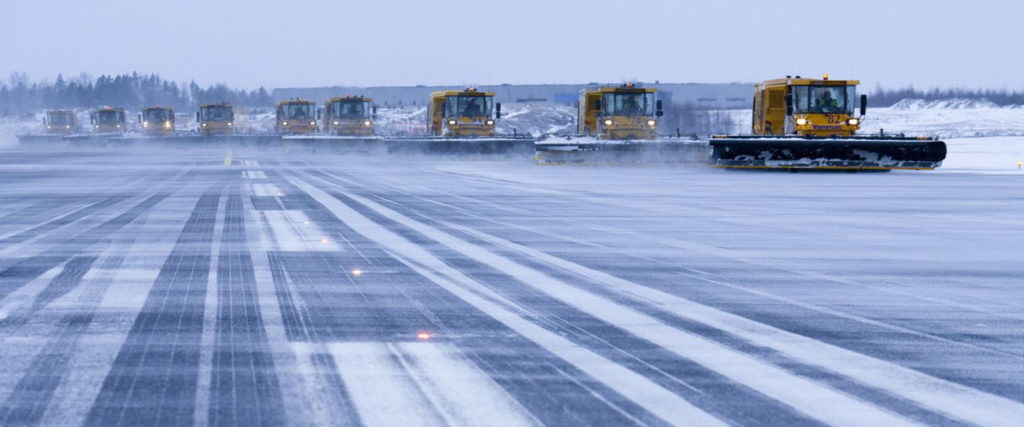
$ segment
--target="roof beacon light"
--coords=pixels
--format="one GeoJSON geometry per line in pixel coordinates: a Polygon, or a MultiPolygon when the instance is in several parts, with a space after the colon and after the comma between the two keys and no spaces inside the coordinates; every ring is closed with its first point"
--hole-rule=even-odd
{"type": "Polygon", "coordinates": [[[829,80],[829,76],[828,74],[824,74],[823,79],[824,80],[829,80]]]}

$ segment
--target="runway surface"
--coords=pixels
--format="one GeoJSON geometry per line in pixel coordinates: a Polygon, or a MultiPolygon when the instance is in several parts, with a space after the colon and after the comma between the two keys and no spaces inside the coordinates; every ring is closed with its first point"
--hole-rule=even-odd
{"type": "Polygon", "coordinates": [[[3,425],[712,425],[1022,425],[1024,405],[1024,175],[923,172],[865,173],[773,173],[722,171],[703,167],[538,167],[527,161],[397,159],[274,151],[211,151],[5,151],[0,153],[0,419],[3,425]]]}

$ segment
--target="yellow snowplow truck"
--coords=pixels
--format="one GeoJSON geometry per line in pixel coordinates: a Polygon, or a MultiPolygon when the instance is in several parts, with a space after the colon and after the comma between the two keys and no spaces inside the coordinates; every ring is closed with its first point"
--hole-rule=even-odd
{"type": "Polygon", "coordinates": [[[661,101],[655,101],[656,89],[640,87],[632,83],[614,87],[603,87],[581,90],[578,103],[577,134],[607,140],[652,140],[657,138],[657,121],[663,114],[661,101]]]}
{"type": "Polygon", "coordinates": [[[580,91],[577,107],[577,120],[576,135],[549,138],[535,143],[535,160],[540,164],[622,164],[645,163],[685,163],[707,161],[707,146],[704,142],[676,137],[659,137],[657,130],[659,118],[663,116],[662,102],[656,99],[657,92],[656,88],[647,88],[635,83],[627,83],[622,85],[585,88],[580,91]]]}
{"type": "Polygon", "coordinates": [[[356,97],[347,96],[331,98],[324,104],[323,121],[324,132],[329,135],[344,136],[374,136],[374,122],[377,107],[372,105],[372,99],[360,96],[356,97]]]}
{"type": "Polygon", "coordinates": [[[713,136],[710,140],[712,162],[716,167],[733,168],[885,170],[898,169],[933,169],[940,166],[946,155],[946,143],[930,137],[909,137],[901,135],[859,135],[858,131],[866,113],[867,95],[859,96],[859,114],[855,105],[858,100],[856,92],[859,80],[830,80],[827,74],[822,79],[803,78],[799,76],[770,80],[757,84],[754,91],[752,135],[726,136],[713,136]]]}
{"type": "Polygon", "coordinates": [[[200,105],[199,110],[196,114],[196,120],[199,132],[202,136],[225,135],[230,135],[234,134],[234,110],[231,104],[226,103],[200,105]]]}
{"type": "Polygon", "coordinates": [[[90,116],[93,132],[98,134],[115,133],[124,133],[126,130],[126,117],[125,110],[121,108],[111,108],[110,106],[93,110],[90,116]]]}
{"type": "Polygon", "coordinates": [[[287,135],[306,135],[316,133],[317,129],[316,116],[316,106],[314,102],[300,99],[292,99],[278,102],[276,108],[276,122],[275,129],[278,134],[287,135]]]}
{"type": "Polygon", "coordinates": [[[43,120],[43,124],[45,128],[45,133],[51,135],[69,135],[77,133],[78,129],[76,116],[73,110],[48,110],[43,120]]]}
{"type": "Polygon", "coordinates": [[[501,117],[501,103],[494,102],[495,94],[469,87],[463,90],[448,90],[431,92],[427,102],[426,123],[427,136],[404,136],[383,138],[389,153],[471,156],[477,155],[514,157],[527,156],[533,151],[534,137],[530,135],[521,135],[516,133],[501,135],[496,132],[496,123],[501,117]]]}
{"type": "Polygon", "coordinates": [[[140,127],[142,133],[149,136],[170,136],[175,134],[175,119],[173,109],[157,106],[144,108],[138,116],[140,127]]]}
{"type": "Polygon", "coordinates": [[[495,124],[501,115],[501,103],[494,104],[494,92],[480,92],[471,87],[464,90],[453,90],[432,92],[428,104],[427,119],[428,128],[433,136],[440,136],[452,138],[468,138],[495,137],[495,124]]]}

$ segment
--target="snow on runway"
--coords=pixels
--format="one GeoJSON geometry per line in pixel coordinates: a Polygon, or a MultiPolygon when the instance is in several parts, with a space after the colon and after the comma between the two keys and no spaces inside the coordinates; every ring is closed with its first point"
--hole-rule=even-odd
{"type": "Polygon", "coordinates": [[[1021,150],[991,150],[1012,138],[951,142],[949,168],[933,172],[849,173],[763,173],[691,167],[539,167],[520,161],[403,160],[273,151],[224,151],[114,152],[5,151],[0,164],[0,425],[486,425],[962,425],[1018,425],[1024,417],[1024,226],[1024,176],[1011,161],[1021,150]]]}

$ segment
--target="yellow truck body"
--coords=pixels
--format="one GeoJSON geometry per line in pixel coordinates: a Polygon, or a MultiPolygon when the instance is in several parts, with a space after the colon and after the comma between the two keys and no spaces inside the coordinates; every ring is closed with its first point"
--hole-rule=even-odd
{"type": "Polygon", "coordinates": [[[657,138],[657,119],[663,114],[660,101],[656,100],[656,89],[640,87],[634,84],[626,84],[619,86],[608,86],[582,89],[579,96],[577,118],[577,134],[596,137],[600,139],[617,140],[651,140],[657,138]]]}
{"type": "Polygon", "coordinates": [[[326,134],[341,136],[373,136],[376,107],[372,105],[373,99],[360,96],[356,97],[347,96],[331,98],[324,103],[323,127],[326,134]]]}
{"type": "Polygon", "coordinates": [[[140,113],[138,118],[141,131],[143,134],[153,136],[167,136],[174,135],[175,131],[175,119],[173,110],[170,108],[156,106],[144,108],[140,113]]]}
{"type": "Polygon", "coordinates": [[[126,130],[126,117],[125,110],[121,108],[106,107],[93,110],[90,117],[94,133],[124,133],[126,130]]]}
{"type": "Polygon", "coordinates": [[[67,135],[77,133],[78,129],[77,122],[77,118],[73,110],[50,110],[47,111],[43,122],[46,134],[55,135],[67,135]]]}
{"type": "Polygon", "coordinates": [[[449,90],[432,92],[428,101],[427,122],[428,129],[431,135],[458,138],[489,137],[495,136],[495,124],[501,113],[501,103],[494,104],[494,92],[480,92],[473,88],[468,88],[464,90],[449,90]]]}
{"type": "Polygon", "coordinates": [[[287,100],[278,102],[276,108],[276,120],[275,129],[277,133],[282,134],[300,134],[299,135],[316,133],[317,129],[316,116],[316,104],[312,101],[297,99],[292,100],[287,100]]]}
{"type": "Polygon", "coordinates": [[[754,135],[768,135],[831,136],[846,137],[855,135],[860,127],[861,117],[855,114],[857,80],[831,80],[826,75],[821,79],[799,78],[784,78],[765,81],[755,86],[753,106],[753,122],[752,131],[754,135]]]}
{"type": "Polygon", "coordinates": [[[199,110],[196,114],[196,119],[200,135],[206,136],[217,135],[229,135],[234,133],[234,122],[235,118],[233,106],[228,103],[217,103],[200,105],[199,110]]]}
{"type": "Polygon", "coordinates": [[[857,80],[831,80],[827,74],[820,79],[793,77],[769,80],[755,84],[751,135],[714,135],[709,139],[713,166],[726,168],[856,170],[930,169],[940,166],[947,153],[946,144],[936,138],[880,134],[874,135],[857,135],[866,112],[867,98],[864,94],[859,97],[859,112],[855,110],[858,98],[856,92],[857,80]]]}

